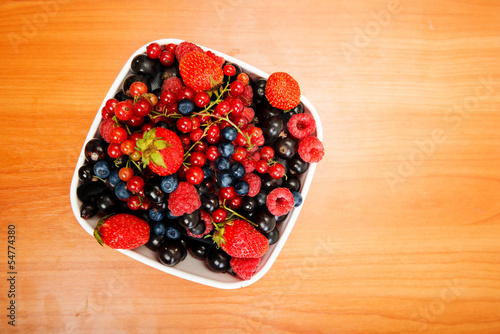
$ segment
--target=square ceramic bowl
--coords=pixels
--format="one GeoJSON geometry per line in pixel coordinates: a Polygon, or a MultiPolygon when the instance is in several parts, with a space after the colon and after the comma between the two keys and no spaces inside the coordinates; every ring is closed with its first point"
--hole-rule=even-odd
{"type": "MultiPolygon", "coordinates": [[[[117,250],[120,252],[138,261],[169,274],[198,283],[221,289],[232,289],[241,288],[252,284],[263,277],[272,266],[286,242],[299,215],[302,205],[292,209],[286,220],[276,225],[280,236],[278,241],[270,247],[268,252],[264,255],[256,272],[251,279],[245,281],[231,275],[212,272],[203,261],[195,258],[189,254],[186,259],[174,267],[168,267],[161,264],[157,258],[156,253],[143,246],[133,250],[117,250]]],[[[97,216],[87,220],[80,218],[80,211],[81,201],[77,198],[76,191],[80,183],[78,176],[78,170],[84,163],[84,147],[88,141],[98,135],[101,121],[101,111],[107,100],[114,97],[115,93],[119,91],[123,81],[130,73],[130,63],[135,56],[145,52],[150,42],[134,52],[125,64],[112,85],[99,108],[85,140],[73,176],[70,192],[71,205],[75,216],[80,225],[93,237],[93,232],[98,220],[97,216]]],[[[210,50],[228,61],[239,65],[253,80],[259,77],[268,78],[268,74],[248,64],[223,53],[201,46],[205,50],[210,50]]],[[[322,128],[319,116],[313,105],[305,97],[301,96],[305,111],[313,116],[316,122],[316,135],[321,141],[322,137],[322,128]]],[[[302,185],[301,193],[304,203],[317,165],[311,163],[308,169],[301,177],[302,185]]],[[[180,44],[183,40],[173,39],[161,39],[154,42],[164,45],[170,43],[180,44]]]]}

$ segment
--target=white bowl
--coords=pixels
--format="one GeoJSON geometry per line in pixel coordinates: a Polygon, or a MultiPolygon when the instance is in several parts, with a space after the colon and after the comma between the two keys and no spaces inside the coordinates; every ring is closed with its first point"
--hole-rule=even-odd
{"type": "MultiPolygon", "coordinates": [[[[232,289],[244,287],[252,284],[264,276],[274,263],[284,245],[299,215],[302,206],[293,208],[286,220],[276,225],[280,233],[279,239],[274,245],[270,246],[269,251],[264,255],[256,272],[250,280],[242,280],[229,274],[216,273],[210,270],[204,261],[195,258],[189,254],[186,259],[174,267],[168,267],[163,265],[158,261],[156,253],[143,246],[133,250],[117,250],[134,259],[164,272],[198,283],[222,289],[232,289]]],[[[113,98],[116,92],[120,90],[123,80],[131,73],[130,66],[132,59],[137,55],[145,52],[150,42],[139,48],[127,61],[112,85],[99,108],[83,145],[74,173],[71,185],[70,195],[72,209],[76,218],[80,224],[91,236],[99,218],[95,217],[87,220],[80,218],[80,211],[81,201],[77,198],[76,191],[78,186],[81,182],[78,176],[78,171],[85,161],[84,152],[85,144],[98,134],[101,117],[101,110],[108,99],[113,98]]],[[[258,77],[268,78],[268,74],[246,63],[220,52],[201,46],[205,50],[210,50],[230,62],[237,64],[254,79],[258,77]]],[[[307,98],[301,96],[305,111],[313,116],[316,122],[316,135],[321,141],[322,137],[322,127],[317,111],[307,98]]],[[[301,193],[304,201],[306,197],[317,165],[311,163],[308,169],[301,177],[302,185],[301,193]]],[[[183,40],[173,39],[163,39],[154,41],[162,45],[170,43],[180,44],[183,40]]],[[[96,242],[95,247],[100,247],[96,242]]]]}

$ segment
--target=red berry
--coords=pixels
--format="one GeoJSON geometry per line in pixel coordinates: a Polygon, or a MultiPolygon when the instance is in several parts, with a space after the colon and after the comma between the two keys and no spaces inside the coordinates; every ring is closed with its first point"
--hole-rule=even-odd
{"type": "Polygon", "coordinates": [[[314,118],[310,114],[306,114],[302,113],[303,114],[296,114],[291,117],[287,124],[287,128],[291,135],[296,138],[300,139],[308,137],[314,133],[316,126],[314,118]]]}
{"type": "Polygon", "coordinates": [[[132,106],[129,102],[125,101],[121,102],[119,102],[115,107],[115,114],[119,120],[126,121],[131,119],[134,115],[134,114],[132,110],[132,106]]]}
{"type": "Polygon", "coordinates": [[[142,195],[142,202],[140,206],[140,210],[144,211],[148,211],[150,210],[152,206],[150,201],[148,200],[150,199],[144,198],[142,195]]]}
{"type": "Polygon", "coordinates": [[[285,169],[283,165],[279,163],[276,163],[276,164],[270,167],[269,170],[269,174],[272,178],[277,179],[279,179],[283,177],[285,173],[285,169]]]}
{"type": "Polygon", "coordinates": [[[185,86],[179,92],[177,96],[177,100],[179,101],[184,98],[191,100],[194,100],[196,93],[192,88],[185,86]]]}
{"type": "Polygon", "coordinates": [[[270,192],[267,197],[266,201],[266,205],[270,213],[276,216],[281,216],[288,213],[292,209],[294,205],[294,201],[293,196],[290,190],[286,188],[276,188],[270,192]]]}
{"type": "Polygon", "coordinates": [[[238,195],[236,195],[230,200],[229,205],[233,210],[236,210],[240,208],[242,204],[242,197],[238,195]]]}
{"type": "Polygon", "coordinates": [[[322,142],[316,137],[307,137],[299,140],[298,154],[305,162],[314,163],[321,161],[324,155],[324,148],[322,142]]]}
{"type": "Polygon", "coordinates": [[[231,109],[231,107],[229,103],[225,101],[221,101],[215,108],[213,113],[219,116],[224,116],[228,114],[231,109]]]}
{"type": "Polygon", "coordinates": [[[207,139],[206,139],[209,144],[215,144],[219,142],[220,138],[220,129],[216,124],[212,124],[214,125],[211,125],[207,132],[207,139]]]}
{"type": "Polygon", "coordinates": [[[246,129],[249,123],[248,119],[245,117],[241,115],[237,116],[233,116],[232,112],[230,117],[233,123],[235,123],[236,126],[241,129],[246,129]]]}
{"type": "Polygon", "coordinates": [[[244,107],[244,105],[242,101],[238,99],[235,99],[230,102],[230,106],[232,111],[232,114],[237,115],[242,115],[244,107]]]}
{"type": "Polygon", "coordinates": [[[120,148],[123,153],[124,154],[128,155],[134,152],[135,150],[135,142],[129,138],[121,143],[120,148]]]}
{"type": "Polygon", "coordinates": [[[116,127],[112,129],[110,133],[110,137],[111,143],[118,144],[119,144],[126,140],[128,136],[127,132],[124,128],[120,127],[116,127]]]}
{"type": "Polygon", "coordinates": [[[205,154],[208,160],[210,161],[214,161],[220,157],[220,153],[217,147],[215,146],[208,146],[205,152],[205,154]]]}
{"type": "Polygon", "coordinates": [[[171,43],[170,43],[166,45],[165,48],[166,51],[170,51],[171,53],[175,54],[176,48],[177,48],[177,44],[171,43]]]}
{"type": "Polygon", "coordinates": [[[135,115],[144,117],[148,115],[151,111],[152,110],[152,106],[148,100],[144,98],[141,98],[135,102],[132,107],[132,109],[135,115]]]}
{"type": "Polygon", "coordinates": [[[210,97],[206,92],[202,91],[204,92],[200,92],[195,95],[194,100],[195,105],[201,108],[202,108],[209,104],[210,100],[210,97]]]}
{"type": "Polygon", "coordinates": [[[165,66],[169,66],[172,65],[175,59],[175,55],[171,52],[167,50],[161,53],[159,59],[161,64],[165,66]]]}
{"type": "Polygon", "coordinates": [[[132,168],[128,167],[122,167],[119,171],[119,177],[122,181],[127,182],[133,175],[134,177],[134,172],[132,168]]]}
{"type": "Polygon", "coordinates": [[[207,148],[208,147],[206,142],[204,141],[199,141],[193,148],[193,150],[196,151],[205,152],[207,148]]]}
{"type": "Polygon", "coordinates": [[[263,146],[260,150],[260,152],[261,158],[269,161],[270,160],[274,158],[275,152],[273,148],[269,146],[263,146]]]}
{"type": "Polygon", "coordinates": [[[180,118],[179,118],[176,124],[177,129],[181,132],[183,133],[187,133],[191,131],[192,129],[192,121],[190,117],[184,116],[180,118]]]}
{"type": "Polygon", "coordinates": [[[198,129],[194,129],[190,132],[189,136],[190,136],[191,141],[196,142],[200,140],[203,134],[203,130],[199,128],[198,129]]]}
{"type": "Polygon", "coordinates": [[[185,177],[186,181],[194,185],[198,185],[199,184],[203,181],[204,177],[204,173],[201,167],[197,166],[191,166],[186,172],[185,177]]]}
{"type": "Polygon", "coordinates": [[[242,161],[247,155],[247,150],[243,147],[239,146],[237,147],[236,147],[235,151],[232,156],[235,161],[242,161]]]}
{"type": "Polygon", "coordinates": [[[229,200],[233,198],[236,194],[236,193],[233,186],[229,186],[231,187],[220,188],[219,191],[219,198],[222,200],[229,200]]]}
{"type": "Polygon", "coordinates": [[[127,189],[133,192],[138,192],[143,189],[145,183],[143,178],[139,176],[132,176],[127,182],[127,189]]]}
{"type": "Polygon", "coordinates": [[[143,124],[141,128],[141,132],[143,133],[151,130],[155,127],[154,126],[152,123],[145,123],[147,124],[143,124]]]}
{"type": "Polygon", "coordinates": [[[190,156],[188,160],[191,165],[196,166],[202,167],[206,164],[207,160],[207,158],[203,152],[197,151],[193,151],[190,156]]]}
{"type": "Polygon", "coordinates": [[[106,107],[103,107],[101,110],[101,115],[103,119],[107,119],[112,117],[114,115],[114,111],[110,112],[106,107]]]}
{"type": "Polygon", "coordinates": [[[179,138],[181,141],[184,151],[187,151],[189,149],[191,142],[190,136],[187,134],[183,134],[179,136],[179,138]]]}
{"type": "Polygon", "coordinates": [[[236,77],[237,80],[242,82],[245,86],[246,85],[249,83],[249,77],[246,73],[242,72],[236,77]]]}
{"type": "Polygon", "coordinates": [[[120,157],[124,154],[123,153],[120,147],[120,144],[113,143],[109,145],[107,149],[108,156],[115,159],[120,157]]]}
{"type": "Polygon", "coordinates": [[[246,133],[244,134],[238,132],[238,134],[235,141],[240,146],[246,146],[248,145],[246,133]]]}
{"type": "Polygon", "coordinates": [[[148,89],[146,84],[142,82],[138,81],[133,83],[132,83],[129,89],[129,95],[133,97],[140,96],[145,94],[148,93],[148,89]]]}
{"type": "Polygon", "coordinates": [[[192,129],[195,130],[200,128],[201,122],[199,118],[200,117],[195,116],[193,117],[191,117],[192,123],[192,129]]]}
{"type": "Polygon", "coordinates": [[[269,165],[268,167],[267,161],[263,160],[258,160],[255,165],[255,169],[258,173],[262,174],[266,174],[269,170],[269,165]]]}
{"type": "Polygon", "coordinates": [[[219,207],[219,208],[212,212],[212,220],[213,218],[214,222],[219,223],[224,222],[227,217],[227,211],[223,208],[219,207]]]}
{"type": "Polygon", "coordinates": [[[155,59],[159,58],[160,55],[162,51],[161,46],[157,43],[152,43],[147,46],[147,48],[146,52],[149,58],[155,59]]]}
{"type": "Polygon", "coordinates": [[[160,94],[160,99],[159,99],[162,104],[167,107],[177,102],[177,95],[170,91],[166,90],[160,94]]]}
{"type": "Polygon", "coordinates": [[[235,80],[230,85],[230,95],[233,97],[237,97],[243,94],[245,87],[245,86],[241,81],[235,80]]]}
{"type": "Polygon", "coordinates": [[[250,188],[248,193],[247,196],[252,197],[256,196],[260,191],[261,187],[261,183],[262,181],[260,177],[255,174],[251,173],[248,173],[241,179],[245,181],[249,184],[250,188]]]}
{"type": "Polygon", "coordinates": [[[223,72],[226,76],[230,77],[236,74],[236,70],[235,66],[231,65],[232,64],[228,64],[223,67],[223,72]]]}
{"type": "Polygon", "coordinates": [[[139,209],[141,205],[141,201],[139,197],[136,195],[131,195],[127,200],[127,205],[130,210],[134,210],[134,211],[139,209]]]}
{"type": "Polygon", "coordinates": [[[131,127],[138,127],[142,125],[144,121],[144,117],[142,116],[134,115],[130,120],[126,121],[127,125],[128,125],[131,127]]]}
{"type": "Polygon", "coordinates": [[[110,113],[114,114],[114,112],[116,105],[120,102],[117,99],[113,98],[106,100],[106,102],[104,108],[110,112],[110,113]]]}

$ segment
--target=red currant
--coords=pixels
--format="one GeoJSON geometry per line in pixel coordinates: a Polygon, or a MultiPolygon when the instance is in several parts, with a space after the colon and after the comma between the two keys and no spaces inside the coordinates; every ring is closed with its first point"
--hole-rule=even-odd
{"type": "Polygon", "coordinates": [[[132,168],[128,167],[122,167],[119,171],[119,177],[122,181],[127,182],[133,175],[134,177],[134,172],[132,168]]]}
{"type": "Polygon", "coordinates": [[[114,111],[110,111],[105,107],[103,107],[101,111],[102,118],[105,119],[111,118],[114,114],[114,111]]]}
{"type": "Polygon", "coordinates": [[[231,64],[228,64],[223,67],[223,72],[226,76],[230,77],[236,74],[236,70],[235,66],[231,64]]]}
{"type": "Polygon", "coordinates": [[[191,166],[186,172],[185,177],[186,181],[194,185],[198,185],[199,184],[203,181],[204,177],[204,173],[201,167],[197,166],[191,166]]]}
{"type": "Polygon", "coordinates": [[[106,101],[104,108],[106,108],[110,113],[114,114],[114,112],[116,105],[120,102],[116,99],[114,98],[111,98],[106,101]]]}
{"type": "Polygon", "coordinates": [[[127,182],[127,189],[133,192],[138,192],[144,188],[145,183],[143,178],[139,176],[132,176],[127,182]]]}
{"type": "Polygon", "coordinates": [[[208,146],[206,142],[204,141],[199,141],[193,148],[193,150],[196,151],[205,152],[208,146]]]}
{"type": "Polygon", "coordinates": [[[146,116],[150,113],[152,109],[152,105],[151,104],[148,100],[144,98],[141,98],[135,102],[132,107],[132,109],[135,115],[140,116],[146,116]]]}
{"type": "Polygon", "coordinates": [[[235,150],[235,151],[232,156],[234,160],[239,162],[243,160],[247,155],[247,151],[244,147],[238,146],[235,150]]]}
{"type": "Polygon", "coordinates": [[[195,130],[200,128],[201,122],[199,118],[200,117],[195,116],[193,117],[191,117],[192,123],[192,129],[195,130]]]}
{"type": "Polygon", "coordinates": [[[139,209],[141,205],[141,201],[139,197],[136,195],[131,195],[127,200],[127,205],[130,210],[134,210],[134,211],[139,209]]]}
{"type": "Polygon", "coordinates": [[[138,81],[133,83],[132,83],[129,89],[129,95],[133,97],[140,96],[144,94],[148,93],[148,89],[146,84],[142,82],[138,81]]]}
{"type": "Polygon", "coordinates": [[[177,48],[177,44],[171,43],[170,43],[166,45],[165,48],[166,51],[170,51],[171,53],[175,54],[176,48],[177,48]]]}
{"type": "Polygon", "coordinates": [[[220,157],[220,153],[217,147],[215,146],[208,146],[205,152],[205,154],[208,160],[210,161],[214,161],[220,157]]]}
{"type": "Polygon", "coordinates": [[[109,145],[107,149],[108,156],[115,159],[120,157],[124,154],[123,153],[120,148],[120,144],[113,143],[109,145]]]}
{"type": "Polygon", "coordinates": [[[175,57],[173,53],[167,50],[161,53],[159,59],[161,64],[165,66],[169,66],[172,65],[175,59],[175,57]]]}
{"type": "Polygon", "coordinates": [[[207,158],[203,152],[197,151],[193,151],[190,156],[188,161],[191,165],[196,166],[202,167],[206,164],[207,160],[207,158]]]}
{"type": "Polygon", "coordinates": [[[155,126],[151,123],[146,123],[141,126],[141,131],[142,133],[152,130],[154,127],[155,126]]]}
{"type": "Polygon", "coordinates": [[[210,96],[205,92],[200,92],[195,95],[194,100],[195,105],[201,108],[202,108],[208,105],[210,101],[210,96]]]}
{"type": "Polygon", "coordinates": [[[214,124],[210,126],[210,127],[207,131],[207,135],[206,139],[209,144],[215,144],[219,142],[220,138],[220,128],[215,124],[214,124]]]}
{"type": "Polygon", "coordinates": [[[111,143],[120,144],[127,139],[128,135],[126,130],[124,128],[120,127],[114,127],[110,132],[110,137],[111,143]]]}
{"type": "Polygon", "coordinates": [[[231,187],[220,188],[219,191],[219,198],[222,200],[229,200],[233,198],[236,194],[236,193],[233,186],[229,186],[231,187]]]}
{"type": "Polygon", "coordinates": [[[230,85],[230,95],[233,97],[237,97],[242,95],[245,89],[245,85],[240,81],[238,80],[234,80],[230,85]]]}
{"type": "Polygon", "coordinates": [[[268,167],[267,161],[263,160],[258,160],[255,165],[255,168],[258,173],[262,174],[266,174],[269,170],[269,165],[268,167]]]}
{"type": "Polygon", "coordinates": [[[232,114],[236,115],[240,115],[243,113],[244,105],[242,101],[238,99],[233,99],[230,103],[231,111],[232,109],[232,114]]]}
{"type": "Polygon", "coordinates": [[[191,142],[190,138],[188,134],[183,134],[179,136],[179,138],[181,141],[184,151],[187,151],[189,149],[191,142]]]}
{"type": "Polygon", "coordinates": [[[242,197],[238,195],[236,195],[230,200],[229,205],[233,210],[235,210],[239,209],[242,205],[242,197]]]}
{"type": "Polygon", "coordinates": [[[179,131],[183,133],[189,133],[192,129],[192,121],[190,117],[184,116],[177,120],[176,126],[179,131]]]}
{"type": "Polygon", "coordinates": [[[128,139],[121,143],[120,148],[123,153],[127,155],[129,155],[135,151],[135,144],[134,140],[128,139]]]}
{"type": "Polygon", "coordinates": [[[157,59],[160,55],[162,51],[162,50],[161,46],[157,43],[152,43],[148,45],[147,48],[146,52],[148,56],[149,57],[153,59],[157,59]]]}
{"type": "Polygon", "coordinates": [[[213,113],[219,116],[224,116],[228,114],[231,108],[230,109],[230,104],[226,101],[221,101],[215,108],[213,113]]]}
{"type": "Polygon", "coordinates": [[[195,142],[199,141],[202,137],[204,132],[202,129],[198,128],[199,129],[194,129],[190,132],[189,136],[190,136],[191,141],[195,142]]]}
{"type": "Polygon", "coordinates": [[[167,107],[173,104],[177,101],[177,97],[173,92],[169,91],[164,91],[160,94],[160,98],[159,99],[162,104],[167,107]]]}
{"type": "Polygon", "coordinates": [[[243,146],[243,147],[248,145],[246,132],[245,134],[238,132],[238,134],[235,141],[239,146],[243,146]]]}
{"type": "Polygon", "coordinates": [[[144,121],[144,117],[142,116],[140,116],[134,115],[130,120],[126,121],[127,123],[130,127],[138,127],[142,125],[144,121]]]}
{"type": "Polygon", "coordinates": [[[140,207],[141,212],[142,211],[149,211],[151,209],[152,205],[150,201],[148,199],[141,195],[142,199],[140,207]]]}
{"type": "Polygon", "coordinates": [[[245,86],[246,85],[249,83],[249,76],[245,73],[243,72],[239,74],[238,75],[236,78],[237,80],[242,82],[245,86]]]}
{"type": "Polygon", "coordinates": [[[269,161],[270,160],[274,157],[275,153],[274,149],[272,147],[268,146],[264,146],[260,149],[260,153],[261,157],[262,158],[269,161]]]}
{"type": "Polygon", "coordinates": [[[212,214],[212,218],[216,223],[220,223],[225,221],[227,217],[227,211],[223,208],[219,207],[218,209],[214,210],[212,214]]]}
{"type": "Polygon", "coordinates": [[[285,172],[285,169],[283,165],[279,163],[276,163],[276,164],[270,167],[269,170],[269,174],[272,178],[277,179],[279,179],[284,176],[285,172]]]}
{"type": "Polygon", "coordinates": [[[230,117],[232,122],[235,123],[236,126],[241,129],[245,129],[248,125],[249,123],[247,118],[243,116],[235,116],[234,118],[232,112],[230,117]]]}
{"type": "Polygon", "coordinates": [[[191,88],[186,86],[182,88],[177,95],[177,99],[178,101],[184,98],[186,99],[193,100],[196,94],[196,92],[191,88]]]}
{"type": "Polygon", "coordinates": [[[122,121],[126,121],[130,119],[134,116],[134,114],[132,110],[132,106],[129,102],[125,101],[121,102],[119,102],[115,107],[115,114],[118,119],[122,121]]]}

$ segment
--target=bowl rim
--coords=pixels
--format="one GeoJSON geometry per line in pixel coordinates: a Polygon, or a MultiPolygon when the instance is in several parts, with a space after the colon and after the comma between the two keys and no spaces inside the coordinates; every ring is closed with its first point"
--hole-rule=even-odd
{"type": "MultiPolygon", "coordinates": [[[[282,224],[286,223],[282,233],[276,243],[272,245],[272,251],[268,251],[267,257],[264,263],[260,265],[257,271],[250,280],[242,280],[235,278],[238,281],[230,282],[225,282],[193,274],[177,268],[165,266],[158,261],[154,261],[150,258],[140,253],[136,250],[117,250],[123,254],[149,266],[178,277],[201,284],[222,289],[235,289],[245,287],[254,283],[264,276],[271,268],[285,244],[298,217],[303,205],[298,207],[294,207],[290,215],[282,224]]],[[[80,181],[78,175],[78,171],[85,161],[84,152],[86,143],[96,135],[99,130],[99,126],[101,122],[101,110],[104,106],[106,101],[114,96],[119,89],[124,79],[130,72],[130,64],[133,58],[139,54],[144,53],[148,45],[155,42],[161,45],[172,43],[179,44],[185,40],[170,38],[165,38],[152,41],[143,45],[135,51],[125,63],[109,90],[96,114],[86,137],[77,162],[73,176],[70,189],[70,198],[72,210],[81,227],[92,236],[94,229],[89,223],[89,220],[85,220],[80,217],[80,207],[81,203],[75,194],[80,181]]],[[[230,62],[237,64],[246,72],[250,72],[252,76],[257,77],[268,78],[269,74],[243,61],[213,49],[197,44],[204,50],[208,50],[230,62]]],[[[321,121],[317,112],[313,105],[305,96],[301,95],[300,99],[303,104],[305,109],[312,115],[316,123],[316,137],[322,141],[323,135],[321,121]]],[[[301,194],[305,202],[310,187],[317,164],[312,163],[306,172],[305,178],[302,184],[302,189],[301,194]]]]}

